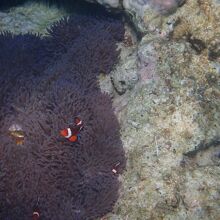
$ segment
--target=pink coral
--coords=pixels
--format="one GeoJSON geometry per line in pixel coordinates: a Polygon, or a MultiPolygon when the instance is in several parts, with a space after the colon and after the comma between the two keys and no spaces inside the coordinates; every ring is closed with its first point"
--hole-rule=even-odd
{"type": "Polygon", "coordinates": [[[148,83],[153,80],[158,80],[159,78],[159,77],[156,72],[157,58],[157,54],[153,45],[151,44],[146,45],[148,46],[144,46],[140,47],[138,54],[139,61],[138,66],[138,72],[140,79],[143,84],[148,83]]]}

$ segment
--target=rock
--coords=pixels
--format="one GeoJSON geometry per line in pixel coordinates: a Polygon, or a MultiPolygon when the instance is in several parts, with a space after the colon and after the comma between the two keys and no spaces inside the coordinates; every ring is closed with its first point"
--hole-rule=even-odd
{"type": "Polygon", "coordinates": [[[149,3],[152,7],[153,8],[161,14],[168,14],[175,11],[179,5],[181,5],[186,1],[184,0],[150,0],[149,3]]]}
{"type": "MultiPolygon", "coordinates": [[[[114,215],[108,219],[218,219],[220,215],[219,210],[219,160],[220,114],[218,109],[220,105],[219,72],[218,40],[219,26],[219,7],[210,1],[188,1],[183,5],[184,1],[178,1],[168,10],[169,14],[165,16],[162,9],[162,5],[153,5],[161,1],[134,1],[123,1],[123,8],[131,15],[136,27],[144,34],[137,47],[136,59],[138,81],[131,91],[123,87],[117,87],[123,94],[119,97],[115,96],[114,104],[121,126],[122,137],[127,156],[127,171],[122,178],[121,198],[115,209],[114,215]]],[[[114,79],[123,79],[123,75],[119,71],[114,73],[114,79]]],[[[134,55],[131,60],[135,60],[134,55]]],[[[120,70],[120,66],[115,69],[120,70]]]]}
{"type": "Polygon", "coordinates": [[[114,90],[113,86],[111,82],[111,77],[110,75],[106,75],[101,73],[99,77],[99,84],[102,92],[105,93],[109,94],[112,98],[114,95],[114,90]]]}
{"type": "MultiPolygon", "coordinates": [[[[128,160],[127,172],[122,178],[123,185],[120,200],[111,219],[210,219],[216,219],[220,216],[219,209],[219,163],[220,147],[219,142],[220,132],[220,115],[218,110],[220,105],[219,72],[218,40],[219,26],[219,10],[209,1],[204,2],[188,1],[174,13],[165,16],[148,1],[142,8],[136,1],[124,1],[123,4],[126,11],[133,7],[132,17],[136,27],[144,34],[137,47],[137,54],[136,58],[138,81],[131,91],[124,87],[120,87],[123,94],[119,97],[115,96],[114,105],[121,125],[122,137],[128,160]]],[[[119,71],[114,73],[114,77],[119,81],[123,76],[119,71]]],[[[172,9],[177,9],[181,1],[172,9]]],[[[135,56],[131,58],[135,61],[135,56]]]]}
{"type": "Polygon", "coordinates": [[[160,24],[161,16],[162,15],[164,15],[169,14],[175,12],[175,10],[185,2],[185,0],[141,0],[140,1],[134,0],[125,0],[121,1],[117,0],[88,0],[86,1],[92,2],[96,2],[107,7],[108,8],[112,7],[113,9],[117,9],[121,10],[122,9],[132,18],[133,22],[137,28],[138,29],[142,32],[146,33],[149,23],[155,20],[154,22],[159,22],[160,24]]]}
{"type": "Polygon", "coordinates": [[[100,84],[102,91],[106,92],[112,96],[113,97],[115,96],[115,92],[120,95],[124,94],[127,90],[132,90],[137,83],[139,78],[138,73],[138,66],[137,45],[137,39],[136,35],[131,27],[126,23],[125,24],[125,33],[124,40],[119,46],[118,44],[118,49],[121,50],[120,57],[120,61],[118,65],[116,66],[112,72],[110,77],[106,77],[101,76],[100,80],[100,84]]]}
{"type": "Polygon", "coordinates": [[[120,1],[118,0],[86,0],[89,2],[98,3],[108,8],[112,7],[110,8],[116,8],[120,7],[120,1]]]}
{"type": "Polygon", "coordinates": [[[40,3],[26,3],[26,4],[16,7],[10,9],[9,12],[1,13],[0,16],[0,31],[10,31],[16,34],[23,33],[29,33],[27,32],[46,34],[47,32],[47,28],[53,23],[58,20],[62,17],[66,15],[68,15],[68,13],[63,10],[57,8],[53,6],[48,7],[44,4],[40,3]]]}
{"type": "Polygon", "coordinates": [[[135,51],[133,52],[127,53],[127,50],[125,53],[121,53],[122,58],[120,63],[113,72],[112,75],[112,82],[114,87],[118,94],[122,95],[123,94],[128,90],[130,90],[134,87],[138,80],[137,69],[137,56],[135,51]]]}
{"type": "Polygon", "coordinates": [[[217,210],[218,202],[218,194],[216,190],[219,186],[216,179],[219,174],[218,164],[219,147],[211,147],[207,152],[203,152],[220,134],[220,115],[218,109],[220,104],[218,96],[219,92],[218,84],[219,80],[218,73],[214,70],[206,55],[198,55],[188,43],[171,41],[146,35],[140,43],[138,48],[139,66],[143,68],[145,63],[154,62],[153,68],[148,69],[146,73],[151,72],[155,79],[143,82],[141,77],[134,89],[121,96],[126,100],[126,105],[118,114],[120,118],[123,141],[127,151],[128,163],[127,172],[123,178],[124,185],[121,199],[115,211],[122,220],[125,215],[130,219],[153,219],[168,218],[172,219],[187,218],[195,219],[200,218],[208,219],[209,214],[215,219],[219,214],[217,210]],[[205,183],[210,182],[214,183],[203,192],[195,189],[194,193],[190,189],[191,183],[196,189],[196,182],[200,175],[205,183]],[[196,148],[196,158],[186,160],[192,161],[182,169],[184,155],[194,152],[196,148]],[[208,168],[210,175],[205,175],[208,168]],[[208,192],[213,191],[213,198],[208,192]],[[206,144],[201,146],[205,139],[206,144]],[[193,177],[196,172],[197,178],[193,177]]]}
{"type": "Polygon", "coordinates": [[[157,54],[156,49],[153,42],[146,42],[144,38],[143,38],[138,48],[138,74],[140,78],[141,83],[148,83],[152,81],[153,80],[158,80],[159,77],[156,71],[157,61],[158,63],[158,58],[157,54]]]}

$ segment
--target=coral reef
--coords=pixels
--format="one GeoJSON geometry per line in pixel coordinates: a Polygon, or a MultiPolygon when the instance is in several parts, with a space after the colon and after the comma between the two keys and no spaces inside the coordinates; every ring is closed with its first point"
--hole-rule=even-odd
{"type": "MultiPolygon", "coordinates": [[[[134,0],[113,1],[109,0],[87,0],[94,2],[99,2],[107,7],[112,6],[114,12],[118,3],[118,10],[123,10],[133,22],[130,30],[126,30],[125,39],[118,45],[121,50],[119,62],[110,74],[106,75],[104,71],[110,70],[106,65],[100,70],[101,74],[99,78],[101,89],[109,93],[113,99],[114,110],[120,124],[122,139],[127,158],[126,172],[119,176],[123,184],[120,190],[120,196],[113,212],[101,219],[117,220],[145,219],[219,219],[220,214],[219,203],[220,199],[219,184],[220,169],[219,165],[220,151],[220,88],[220,63],[219,48],[220,18],[220,0],[163,0],[142,0],[138,1],[134,0]]],[[[80,80],[80,87],[88,86],[87,94],[96,94],[97,88],[93,80],[86,75],[86,80],[80,80]]],[[[59,72],[68,72],[69,67],[65,70],[56,70],[55,77],[48,69],[47,76],[56,81],[60,76],[59,72]]],[[[60,53],[67,50],[66,58],[71,57],[63,42],[64,46],[60,45],[55,55],[59,61],[60,53]]],[[[9,125],[9,129],[16,127],[24,129],[17,121],[9,125]]],[[[51,51],[56,43],[51,40],[47,54],[51,51]]],[[[18,104],[9,111],[16,109],[18,112],[23,110],[18,104]]],[[[55,88],[46,79],[43,86],[50,85],[52,90],[55,88]]],[[[66,82],[73,79],[66,77],[63,82],[67,87],[66,82]]],[[[15,138],[10,135],[11,142],[15,143],[15,138]]],[[[60,39],[59,33],[52,39],[60,39]]],[[[69,41],[68,35],[63,35],[65,40],[69,41]]],[[[23,138],[21,130],[17,135],[23,138]]],[[[61,21],[61,27],[67,21],[61,21]]],[[[88,177],[91,173],[86,171],[88,177]]],[[[22,144],[16,147],[22,148],[22,144]]],[[[129,19],[128,26],[131,24],[129,19]]]]}
{"type": "Polygon", "coordinates": [[[177,219],[185,218],[196,219],[200,218],[207,219],[219,219],[219,180],[219,164],[218,153],[220,148],[219,141],[220,134],[219,93],[219,73],[214,70],[207,58],[205,63],[203,57],[195,52],[188,43],[181,43],[164,41],[157,38],[149,43],[147,35],[140,45],[140,55],[146,59],[155,56],[154,69],[146,69],[146,74],[151,74],[154,78],[149,78],[144,82],[142,78],[132,91],[128,91],[120,97],[120,101],[114,100],[118,110],[117,114],[121,123],[123,143],[128,155],[128,162],[127,171],[123,177],[124,187],[124,192],[116,211],[118,219],[122,219],[127,216],[127,219],[160,219],[164,218],[177,219]]]}
{"type": "Polygon", "coordinates": [[[34,208],[38,207],[42,219],[82,219],[94,219],[102,216],[111,211],[118,197],[119,182],[118,175],[122,173],[125,167],[125,158],[120,137],[118,122],[114,114],[109,96],[101,93],[97,81],[97,77],[100,72],[109,73],[112,69],[118,58],[119,51],[116,51],[116,43],[123,38],[123,24],[118,20],[106,17],[101,19],[85,16],[76,15],[68,19],[64,19],[56,24],[50,29],[47,37],[43,38],[29,34],[15,36],[7,32],[0,35],[1,50],[0,55],[0,102],[1,106],[0,113],[0,198],[0,216],[2,220],[10,219],[23,220],[30,219],[34,208]],[[59,136],[59,131],[69,125],[77,114],[83,121],[84,127],[81,133],[81,139],[74,144],[59,136]],[[10,134],[12,128],[19,128],[22,133],[22,143],[17,144],[10,134]],[[111,171],[116,168],[116,174],[111,171]]]}
{"type": "MultiPolygon", "coordinates": [[[[219,1],[187,1],[172,14],[165,16],[150,8],[140,8],[140,13],[143,9],[142,19],[136,15],[138,11],[134,6],[132,13],[135,26],[143,25],[141,30],[144,35],[136,47],[136,57],[131,55],[129,61],[134,63],[136,68],[132,74],[137,74],[139,79],[131,90],[125,88],[129,82],[129,78],[123,78],[123,88],[114,97],[114,103],[121,127],[123,143],[128,157],[127,171],[122,177],[123,185],[122,196],[115,210],[114,215],[107,215],[110,220],[134,219],[218,219],[220,215],[219,208],[220,195],[219,190],[219,180],[220,171],[219,167],[220,133],[220,101],[219,97],[220,91],[219,87],[220,83],[219,44],[220,19],[219,1]]],[[[128,62],[124,61],[126,71],[132,70],[128,62]]],[[[121,71],[117,72],[113,71],[113,76],[121,77],[121,71]]]]}

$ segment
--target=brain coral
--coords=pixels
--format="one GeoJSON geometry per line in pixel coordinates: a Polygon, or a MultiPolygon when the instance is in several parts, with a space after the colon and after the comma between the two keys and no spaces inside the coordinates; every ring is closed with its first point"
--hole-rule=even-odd
{"type": "Polygon", "coordinates": [[[64,19],[56,24],[51,28],[50,33],[46,38],[29,34],[16,36],[6,33],[0,34],[0,107],[0,220],[26,220],[30,219],[35,208],[39,209],[41,220],[67,220],[71,219],[78,220],[89,220],[101,217],[111,210],[118,197],[118,190],[119,186],[118,177],[112,171],[116,164],[120,164],[117,168],[118,174],[122,173],[125,167],[125,157],[120,138],[119,125],[112,108],[110,98],[105,94],[101,93],[97,83],[97,76],[101,71],[107,73],[112,69],[117,60],[119,53],[116,49],[116,43],[123,38],[123,25],[119,20],[112,18],[104,18],[100,19],[86,16],[75,15],[68,19],[64,19]],[[79,116],[83,121],[84,127],[81,133],[81,139],[77,142],[73,143],[59,136],[59,131],[72,123],[74,116],[79,116]],[[18,146],[9,133],[9,127],[16,124],[21,127],[25,135],[23,144],[18,146]]]}

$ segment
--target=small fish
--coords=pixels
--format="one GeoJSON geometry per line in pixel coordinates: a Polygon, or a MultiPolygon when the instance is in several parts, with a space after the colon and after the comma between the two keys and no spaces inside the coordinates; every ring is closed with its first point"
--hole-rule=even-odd
{"type": "Polygon", "coordinates": [[[32,215],[32,220],[39,220],[40,216],[39,212],[35,211],[34,211],[32,215]]]}
{"type": "Polygon", "coordinates": [[[119,162],[115,164],[111,171],[112,171],[112,172],[115,176],[118,172],[118,170],[117,169],[120,164],[120,162],[119,162]]]}
{"type": "Polygon", "coordinates": [[[25,136],[24,131],[23,131],[21,126],[18,124],[12,124],[9,128],[9,132],[10,136],[14,139],[16,144],[18,145],[22,145],[24,144],[24,140],[25,136]]]}
{"type": "Polygon", "coordinates": [[[79,140],[80,138],[80,131],[82,130],[83,126],[82,120],[78,117],[75,117],[74,120],[74,124],[69,126],[69,127],[60,131],[60,135],[66,138],[71,142],[75,142],[79,140]]]}

